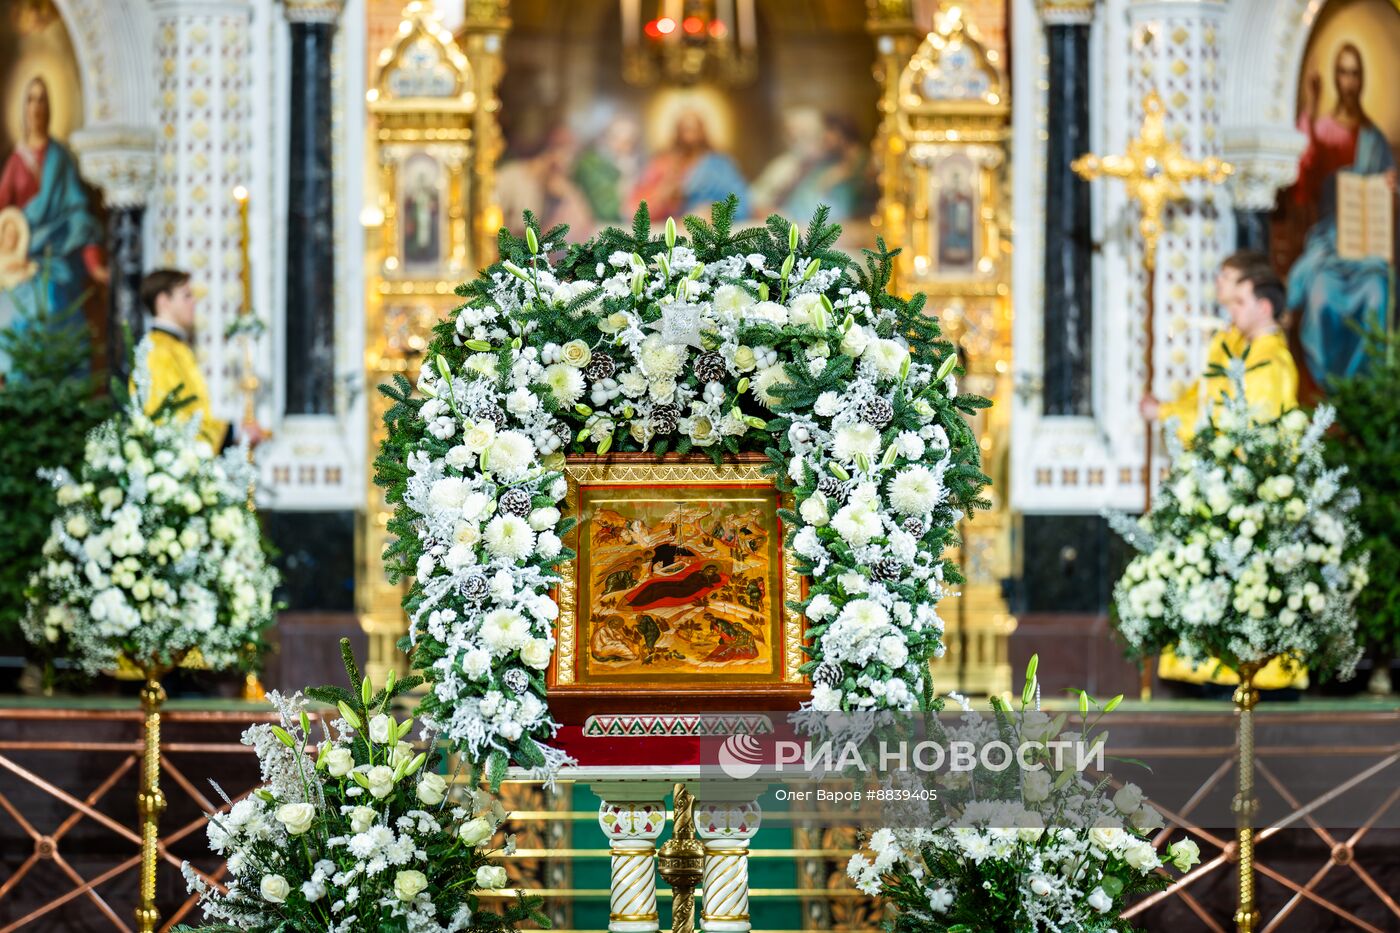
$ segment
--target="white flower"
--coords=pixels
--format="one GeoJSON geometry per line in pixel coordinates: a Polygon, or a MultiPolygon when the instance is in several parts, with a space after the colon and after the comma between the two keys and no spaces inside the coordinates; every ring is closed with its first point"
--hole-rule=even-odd
{"type": "Polygon", "coordinates": [[[551,648],[548,640],[536,638],[527,642],[521,649],[521,658],[526,665],[537,670],[542,670],[548,667],[551,655],[551,648]]]}
{"type": "Polygon", "coordinates": [[[323,762],[327,771],[331,776],[339,778],[348,774],[354,767],[353,755],[348,748],[338,746],[328,751],[323,762]]]}
{"type": "Polygon", "coordinates": [[[378,765],[371,768],[367,775],[370,794],[377,799],[383,799],[394,791],[394,771],[386,766],[378,765]]]}
{"type": "Polygon", "coordinates": [[[373,808],[365,806],[356,806],[351,810],[350,815],[351,830],[355,833],[364,833],[373,825],[377,817],[377,813],[373,808]]]}
{"type": "Polygon", "coordinates": [[[413,900],[418,894],[427,888],[428,880],[422,872],[415,870],[404,870],[397,872],[394,882],[394,891],[399,900],[406,902],[413,900]]]}
{"type": "Polygon", "coordinates": [[[1108,852],[1115,851],[1127,839],[1126,834],[1122,827],[1107,821],[1090,829],[1089,836],[1091,843],[1108,852]]]}
{"type": "Polygon", "coordinates": [[[309,803],[285,804],[276,811],[276,818],[283,824],[290,835],[302,835],[310,829],[315,817],[315,807],[309,803]]]}
{"type": "Polygon", "coordinates": [[[1133,783],[1127,783],[1115,793],[1112,799],[1115,807],[1124,815],[1131,815],[1141,807],[1143,800],[1143,795],[1141,789],[1133,783]]]}
{"type": "Polygon", "coordinates": [[[423,775],[417,784],[416,793],[418,800],[427,806],[436,806],[443,802],[446,794],[447,782],[442,775],[430,772],[423,775]]]}
{"type": "Polygon", "coordinates": [[[506,871],[504,867],[492,865],[483,865],[478,868],[476,875],[477,887],[484,889],[498,889],[505,886],[507,879],[506,871]]]}
{"type": "Polygon", "coordinates": [[[735,285],[725,284],[716,289],[712,297],[712,304],[715,310],[726,320],[730,322],[737,322],[742,316],[744,310],[755,303],[755,299],[743,289],[735,285]]]}
{"type": "Polygon", "coordinates": [[[534,445],[528,437],[516,431],[503,431],[497,435],[485,455],[487,459],[484,465],[508,482],[522,478],[533,463],[535,451],[534,445]]]}
{"type": "Polygon", "coordinates": [[[1112,906],[1112,900],[1104,891],[1101,887],[1095,887],[1088,897],[1087,900],[1088,905],[1101,913],[1107,912],[1112,906]]]}
{"type": "Polygon", "coordinates": [[[892,378],[897,378],[909,357],[909,351],[898,342],[892,339],[877,339],[871,341],[864,350],[863,358],[869,361],[881,375],[892,378]]]}
{"type": "Polygon", "coordinates": [[[80,539],[86,536],[90,530],[89,524],[85,516],[81,514],[77,514],[69,517],[65,524],[65,529],[72,537],[80,539]]]}
{"type": "Polygon", "coordinates": [[[1039,897],[1044,897],[1051,893],[1052,887],[1050,883],[1044,876],[1036,875],[1030,880],[1030,888],[1033,894],[1039,897]]]}
{"type": "Polygon", "coordinates": [[[550,388],[560,405],[566,407],[572,406],[581,399],[586,386],[582,373],[576,368],[563,363],[556,363],[545,368],[540,378],[541,382],[550,388]]]}
{"type": "Polygon", "coordinates": [[[869,331],[860,325],[853,325],[843,336],[840,346],[841,352],[847,356],[858,357],[863,353],[873,336],[869,331]]]}
{"type": "Polygon", "coordinates": [[[945,491],[941,478],[926,466],[916,464],[906,467],[900,471],[891,482],[889,490],[891,506],[898,512],[908,515],[924,514],[932,510],[942,501],[945,491]]]}
{"type": "Polygon", "coordinates": [[[496,430],[494,422],[486,420],[473,423],[464,433],[460,448],[453,448],[453,450],[462,449],[472,455],[478,455],[489,447],[495,438],[496,430]]]}
{"type": "Polygon", "coordinates": [[[821,329],[826,328],[828,321],[828,316],[821,299],[821,295],[816,293],[804,293],[791,299],[789,307],[789,320],[793,325],[802,326],[809,326],[821,329]]]}
{"type": "Polygon", "coordinates": [[[850,544],[857,547],[863,546],[882,532],[883,526],[879,516],[871,509],[854,504],[848,504],[838,511],[831,521],[832,526],[850,544]]]}
{"type": "Polygon", "coordinates": [[[638,354],[638,358],[642,371],[652,382],[677,379],[683,371],[686,357],[686,348],[666,343],[659,334],[652,334],[643,341],[638,354]]]}
{"type": "Polygon", "coordinates": [[[260,883],[260,891],[262,898],[270,903],[277,904],[284,903],[290,891],[290,885],[283,876],[275,874],[263,876],[260,883]]]}
{"type": "Polygon", "coordinates": [[[843,694],[840,688],[828,687],[824,685],[815,685],[812,690],[811,703],[813,709],[819,712],[835,712],[840,710],[843,694]]]}
{"type": "Polygon", "coordinates": [[[1032,804],[1042,802],[1048,798],[1052,787],[1052,779],[1048,771],[1042,770],[1029,772],[1024,775],[1022,787],[1022,795],[1024,802],[1032,804]]]}
{"type": "Polygon", "coordinates": [[[942,913],[946,912],[953,902],[954,898],[952,892],[943,887],[939,887],[929,892],[928,898],[930,909],[935,913],[942,913]]]}
{"type": "Polygon", "coordinates": [[[788,323],[789,317],[788,309],[781,305],[771,301],[761,301],[749,308],[746,317],[759,320],[781,327],[788,323]]]}
{"type": "Polygon", "coordinates": [[[491,838],[495,831],[494,827],[487,819],[477,818],[462,824],[458,832],[460,838],[464,844],[470,847],[478,846],[491,838]]]}
{"type": "Polygon", "coordinates": [[[532,530],[537,531],[553,530],[560,521],[561,515],[559,509],[552,507],[544,507],[532,511],[527,519],[532,530]]]}
{"type": "Polygon", "coordinates": [[[814,494],[803,501],[799,509],[802,519],[811,525],[820,527],[828,523],[830,518],[825,497],[820,494],[814,494]]]}
{"type": "Polygon", "coordinates": [[[914,461],[921,460],[924,455],[926,447],[924,440],[918,434],[908,431],[900,433],[896,438],[895,445],[899,454],[908,460],[914,461]]]}
{"type": "Polygon", "coordinates": [[[835,607],[831,599],[826,594],[817,594],[808,604],[805,614],[810,621],[819,621],[827,617],[835,612],[835,607]]]}
{"type": "Polygon", "coordinates": [[[518,611],[506,608],[497,608],[488,613],[482,621],[480,631],[481,639],[498,655],[523,647],[530,636],[528,623],[518,611]]]}
{"type": "Polygon", "coordinates": [[[383,745],[390,741],[390,733],[396,731],[393,721],[389,716],[382,713],[370,718],[368,733],[372,742],[383,745]]]}
{"type": "Polygon", "coordinates": [[[592,359],[592,354],[590,349],[584,341],[576,339],[564,344],[560,352],[561,363],[580,369],[586,367],[592,359]]]}
{"type": "Polygon", "coordinates": [[[1171,862],[1179,870],[1184,872],[1200,862],[1198,845],[1190,838],[1176,841],[1168,848],[1168,854],[1171,862]]]}
{"type": "Polygon", "coordinates": [[[881,639],[879,644],[878,657],[881,662],[894,669],[902,668],[908,658],[907,646],[903,637],[899,635],[890,635],[881,639]]]}
{"type": "Polygon", "coordinates": [[[518,516],[508,514],[495,516],[487,525],[483,536],[487,549],[496,557],[515,562],[526,559],[532,553],[535,543],[535,535],[526,521],[518,516]]]}
{"type": "Polygon", "coordinates": [[[1146,842],[1135,842],[1126,847],[1123,853],[1123,859],[1131,867],[1141,872],[1145,872],[1155,868],[1160,864],[1154,848],[1146,842]]]}
{"type": "Polygon", "coordinates": [[[837,392],[827,391],[820,394],[813,404],[813,413],[820,417],[831,417],[840,409],[841,399],[837,392]]]}
{"type": "Polygon", "coordinates": [[[862,455],[873,461],[879,453],[880,434],[877,429],[865,422],[852,425],[847,425],[837,429],[834,436],[832,453],[840,462],[853,463],[857,455],[862,455]]]}
{"type": "Polygon", "coordinates": [[[767,367],[760,371],[753,379],[751,385],[751,392],[760,403],[770,409],[781,402],[782,398],[771,391],[774,387],[790,385],[791,381],[783,364],[776,364],[767,367]]]}
{"type": "Polygon", "coordinates": [[[447,477],[433,483],[429,491],[429,502],[432,508],[441,512],[455,511],[459,509],[471,490],[467,481],[459,477],[447,477]]]}
{"type": "Polygon", "coordinates": [[[508,411],[518,416],[530,414],[538,408],[540,403],[539,399],[535,394],[525,387],[515,388],[507,397],[505,404],[508,411]]]}

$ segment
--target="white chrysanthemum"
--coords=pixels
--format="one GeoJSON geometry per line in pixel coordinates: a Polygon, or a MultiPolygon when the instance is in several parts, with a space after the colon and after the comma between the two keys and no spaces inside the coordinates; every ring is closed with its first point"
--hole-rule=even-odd
{"type": "Polygon", "coordinates": [[[533,442],[523,434],[515,431],[504,431],[497,435],[487,452],[487,465],[490,471],[508,481],[522,478],[534,462],[535,448],[533,442]]]}
{"type": "Polygon", "coordinates": [[[908,350],[894,339],[877,339],[870,342],[865,349],[863,358],[871,363],[879,373],[888,377],[897,378],[909,356],[908,350]]]}
{"type": "Polygon", "coordinates": [[[496,654],[519,649],[531,640],[530,627],[523,615],[512,609],[498,608],[486,614],[481,623],[480,634],[483,641],[496,654]]]}
{"type": "Polygon", "coordinates": [[[840,395],[832,390],[820,393],[813,406],[813,413],[820,417],[831,417],[840,409],[841,399],[840,395]]]}
{"type": "Polygon", "coordinates": [[[766,407],[770,409],[782,400],[778,395],[773,394],[770,390],[776,386],[792,384],[782,364],[775,364],[760,371],[754,378],[751,385],[751,390],[757,400],[766,407]]]}
{"type": "Polygon", "coordinates": [[[788,323],[789,318],[788,309],[781,305],[771,301],[760,301],[747,310],[745,316],[751,320],[762,321],[780,327],[788,323]]]}
{"type": "Polygon", "coordinates": [[[487,524],[483,538],[487,548],[494,556],[513,561],[519,561],[526,558],[532,553],[535,543],[535,535],[525,520],[515,515],[498,515],[487,524]]]}
{"type": "Polygon", "coordinates": [[[745,309],[755,304],[754,298],[737,285],[725,284],[715,290],[712,300],[712,304],[716,312],[728,321],[737,322],[742,316],[745,309]]]}
{"type": "Polygon", "coordinates": [[[582,396],[585,389],[585,380],[579,369],[562,363],[557,363],[545,368],[540,380],[550,388],[559,404],[566,407],[574,405],[582,396]]]}
{"type": "Polygon", "coordinates": [[[831,519],[831,526],[852,546],[860,547],[868,543],[884,529],[879,516],[869,508],[853,505],[846,505],[831,519]]]}
{"type": "Polygon", "coordinates": [[[686,356],[686,348],[667,343],[660,335],[652,334],[645,339],[640,347],[639,360],[643,373],[653,382],[677,379],[683,370],[686,356]]]}
{"type": "Polygon", "coordinates": [[[439,511],[454,511],[460,508],[463,502],[470,491],[470,486],[465,480],[459,477],[447,477],[434,483],[429,491],[429,501],[432,507],[439,511]]]}
{"type": "Polygon", "coordinates": [[[941,501],[945,491],[941,479],[930,469],[922,465],[913,465],[901,470],[890,483],[889,492],[890,503],[895,510],[903,514],[912,515],[924,514],[935,508],[941,501]]]}
{"type": "Polygon", "coordinates": [[[852,425],[847,425],[837,429],[833,439],[833,455],[840,461],[847,463],[853,462],[858,454],[863,454],[873,461],[879,452],[880,434],[877,429],[865,422],[852,425]]]}

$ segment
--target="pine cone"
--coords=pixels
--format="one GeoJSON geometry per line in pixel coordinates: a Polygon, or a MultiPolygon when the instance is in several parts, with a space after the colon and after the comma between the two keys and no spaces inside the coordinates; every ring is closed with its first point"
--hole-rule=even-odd
{"type": "Polygon", "coordinates": [[[532,509],[531,495],[523,489],[517,487],[509,489],[499,498],[498,506],[501,513],[518,516],[523,518],[528,516],[532,509]]]}
{"type": "Polygon", "coordinates": [[[461,585],[461,591],[463,598],[471,602],[480,603],[489,595],[489,585],[484,575],[475,574],[466,578],[461,585]]]}
{"type": "Polygon", "coordinates": [[[892,421],[894,413],[892,404],[886,399],[878,397],[869,400],[862,406],[862,418],[878,429],[882,429],[892,421]]]}
{"type": "Polygon", "coordinates": [[[473,412],[474,419],[478,421],[491,421],[497,430],[504,430],[509,422],[505,413],[495,406],[487,404],[481,404],[473,412]]]}
{"type": "Polygon", "coordinates": [[[583,370],[583,374],[589,382],[596,382],[613,377],[617,369],[615,361],[609,356],[602,354],[594,354],[590,362],[583,370]]]}
{"type": "Polygon", "coordinates": [[[824,660],[813,670],[811,678],[814,685],[834,688],[840,685],[843,680],[839,665],[824,660]]]}
{"type": "Polygon", "coordinates": [[[523,695],[529,688],[529,678],[525,671],[519,668],[511,668],[502,674],[502,681],[505,687],[517,695],[523,695]]]}
{"type": "Polygon", "coordinates": [[[920,539],[926,534],[928,529],[926,524],[922,518],[915,516],[909,516],[903,520],[901,526],[903,530],[915,538],[920,539]]]}
{"type": "Polygon", "coordinates": [[[693,366],[696,377],[702,385],[712,382],[721,382],[727,377],[728,373],[723,357],[719,352],[711,351],[699,355],[695,360],[693,366]]]}
{"type": "Polygon", "coordinates": [[[871,567],[871,575],[874,579],[887,581],[899,579],[903,574],[903,565],[894,557],[885,557],[875,562],[871,567]]]}
{"type": "Polygon", "coordinates": [[[651,412],[650,426],[654,434],[659,436],[673,433],[677,430],[679,419],[679,409],[673,405],[656,405],[651,412]]]}
{"type": "Polygon", "coordinates": [[[816,488],[829,500],[844,502],[848,493],[843,485],[833,476],[825,474],[819,477],[816,488]]]}

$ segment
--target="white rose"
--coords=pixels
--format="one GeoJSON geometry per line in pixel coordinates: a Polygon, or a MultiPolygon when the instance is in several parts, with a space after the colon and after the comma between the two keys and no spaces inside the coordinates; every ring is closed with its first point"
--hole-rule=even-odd
{"type": "Polygon", "coordinates": [[[365,806],[355,806],[350,813],[351,830],[355,833],[362,833],[369,829],[374,823],[377,817],[377,812],[372,808],[365,806]]]}
{"type": "Polygon", "coordinates": [[[1087,903],[1093,908],[1101,913],[1107,912],[1112,906],[1112,901],[1101,887],[1096,887],[1090,894],[1087,899],[1087,903]]]}
{"type": "Polygon", "coordinates": [[[1130,824],[1141,833],[1148,833],[1164,827],[1164,821],[1160,812],[1150,805],[1144,805],[1130,817],[1130,824]]]}
{"type": "Polygon", "coordinates": [[[463,447],[472,454],[479,454],[490,446],[494,440],[496,433],[495,423],[485,420],[476,423],[463,434],[463,447]]]}
{"type": "Polygon", "coordinates": [[[372,796],[377,799],[383,799],[394,791],[394,771],[389,767],[381,765],[372,767],[368,773],[369,789],[372,796]]]}
{"type": "Polygon", "coordinates": [[[492,837],[495,831],[494,827],[487,819],[477,818],[462,824],[458,832],[460,838],[464,844],[470,847],[478,846],[492,837]]]}
{"type": "Polygon", "coordinates": [[[1033,894],[1039,897],[1044,897],[1051,893],[1052,887],[1048,880],[1042,876],[1037,875],[1032,878],[1030,885],[1033,894]]]}
{"type": "Polygon", "coordinates": [[[277,810],[276,817],[286,828],[290,835],[302,835],[309,830],[315,817],[315,809],[313,805],[308,803],[285,804],[277,810]]]}
{"type": "Polygon", "coordinates": [[[819,527],[829,523],[829,511],[824,497],[819,494],[815,494],[802,502],[799,510],[803,520],[809,524],[819,527]]]}
{"type": "Polygon", "coordinates": [[[859,357],[864,351],[872,338],[870,332],[860,325],[853,325],[843,336],[840,346],[841,352],[847,356],[859,357]]]}
{"type": "Polygon", "coordinates": [[[417,799],[427,806],[436,806],[444,801],[448,782],[438,773],[427,773],[419,780],[416,790],[417,799]]]}
{"type": "Polygon", "coordinates": [[[394,882],[395,895],[402,901],[407,902],[412,900],[427,887],[428,881],[424,873],[414,870],[405,870],[397,872],[394,882]]]}
{"type": "Polygon", "coordinates": [[[789,308],[789,319],[792,324],[800,326],[810,326],[820,329],[824,329],[828,323],[827,314],[823,305],[820,294],[814,293],[805,293],[792,299],[789,308]]]}
{"type": "Polygon", "coordinates": [[[260,893],[264,900],[274,904],[283,904],[290,891],[290,885],[282,875],[265,875],[260,882],[260,893]]]}
{"type": "Polygon", "coordinates": [[[757,364],[757,358],[753,348],[746,346],[739,346],[735,351],[732,362],[735,369],[741,372],[749,372],[756,368],[757,364]]]}
{"type": "Polygon", "coordinates": [[[1141,789],[1133,783],[1128,783],[1118,790],[1113,797],[1113,803],[1118,810],[1125,815],[1130,815],[1139,809],[1143,801],[1143,795],[1141,789]]]}
{"type": "Polygon", "coordinates": [[[1026,773],[1023,780],[1023,800],[1028,803],[1038,803],[1047,799],[1052,788],[1052,780],[1048,771],[1042,770],[1026,773]]]}
{"type": "Polygon", "coordinates": [[[1110,824],[1104,824],[1090,828],[1089,835],[1091,843],[1106,851],[1115,851],[1125,838],[1126,834],[1121,827],[1110,824]]]}
{"type": "Polygon", "coordinates": [[[1193,866],[1200,862],[1198,845],[1192,839],[1182,839],[1172,844],[1168,849],[1169,858],[1173,865],[1181,871],[1187,871],[1193,866]]]}
{"type": "Polygon", "coordinates": [[[869,361],[882,375],[893,378],[898,377],[909,355],[908,350],[896,341],[891,339],[877,339],[870,342],[863,354],[863,358],[869,361]]]}
{"type": "Polygon", "coordinates": [[[390,732],[393,727],[393,721],[386,714],[379,714],[371,718],[369,725],[369,736],[372,742],[379,744],[387,744],[390,740],[390,732]]]}
{"type": "Polygon", "coordinates": [[[551,649],[548,640],[536,638],[526,643],[521,650],[522,661],[528,666],[537,670],[542,670],[548,667],[551,655],[551,649]]]}
{"type": "Polygon", "coordinates": [[[575,339],[568,342],[561,348],[560,358],[563,363],[581,369],[587,366],[591,360],[591,350],[584,341],[575,339]]]}
{"type": "Polygon", "coordinates": [[[504,867],[492,865],[485,865],[478,868],[476,876],[477,887],[485,889],[498,889],[504,887],[507,881],[506,872],[504,867]]]}
{"type": "Polygon", "coordinates": [[[1135,842],[1127,847],[1123,854],[1124,861],[1131,867],[1141,872],[1145,872],[1154,868],[1159,864],[1155,849],[1149,844],[1145,842],[1135,842]]]}

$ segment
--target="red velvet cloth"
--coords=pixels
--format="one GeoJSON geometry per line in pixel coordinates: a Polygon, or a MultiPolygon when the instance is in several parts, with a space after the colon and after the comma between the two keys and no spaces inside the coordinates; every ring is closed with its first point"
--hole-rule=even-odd
{"type": "Polygon", "coordinates": [[[554,744],[572,756],[580,766],[695,765],[701,764],[701,737],[695,736],[656,737],[652,736],[621,736],[585,737],[581,726],[562,726],[556,736],[554,744]]]}

